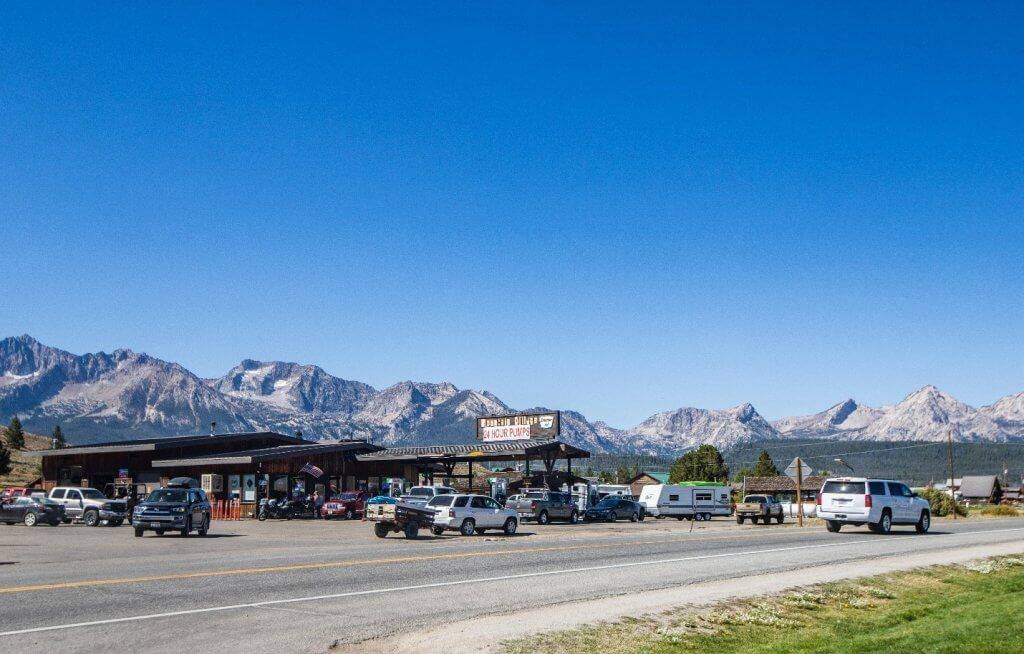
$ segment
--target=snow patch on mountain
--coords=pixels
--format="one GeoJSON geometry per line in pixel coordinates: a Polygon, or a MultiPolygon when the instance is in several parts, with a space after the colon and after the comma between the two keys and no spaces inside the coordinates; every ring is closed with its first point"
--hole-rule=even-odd
{"type": "Polygon", "coordinates": [[[784,418],[771,423],[782,434],[793,437],[820,438],[840,436],[849,431],[863,429],[883,415],[881,410],[857,404],[853,399],[848,399],[821,412],[809,415],[784,418]]]}
{"type": "Polygon", "coordinates": [[[721,449],[727,449],[737,445],[762,440],[774,440],[779,438],[779,433],[748,402],[728,409],[712,410],[687,407],[655,414],[630,431],[637,438],[632,448],[638,451],[655,453],[678,452],[704,444],[710,444],[721,449]]]}

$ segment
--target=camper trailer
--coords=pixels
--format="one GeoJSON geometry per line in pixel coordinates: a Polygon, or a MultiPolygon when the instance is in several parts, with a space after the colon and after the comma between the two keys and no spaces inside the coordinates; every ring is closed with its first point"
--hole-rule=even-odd
{"type": "Polygon", "coordinates": [[[573,500],[580,512],[584,512],[599,501],[597,489],[598,485],[589,481],[585,483],[579,482],[573,484],[571,490],[573,500]]]}
{"type": "Polygon", "coordinates": [[[694,482],[673,485],[665,484],[649,485],[643,486],[639,500],[648,515],[659,518],[672,517],[679,519],[709,520],[714,515],[729,516],[732,512],[730,487],[721,484],[710,482],[694,482]]]}

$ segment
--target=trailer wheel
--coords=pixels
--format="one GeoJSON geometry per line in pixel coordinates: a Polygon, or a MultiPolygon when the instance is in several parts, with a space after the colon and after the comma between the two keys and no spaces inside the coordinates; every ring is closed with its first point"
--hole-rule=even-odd
{"type": "Polygon", "coordinates": [[[418,524],[414,522],[408,522],[404,528],[404,534],[407,539],[413,539],[417,538],[418,534],[418,524]]]}
{"type": "Polygon", "coordinates": [[[374,534],[379,538],[385,538],[389,532],[389,528],[384,524],[379,522],[374,524],[374,534]]]}

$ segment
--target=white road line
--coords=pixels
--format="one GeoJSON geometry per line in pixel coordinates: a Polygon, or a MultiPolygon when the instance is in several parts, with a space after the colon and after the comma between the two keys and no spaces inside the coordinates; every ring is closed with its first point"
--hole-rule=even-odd
{"type": "MultiPolygon", "coordinates": [[[[858,545],[869,545],[889,543],[899,540],[922,539],[920,535],[909,536],[885,537],[869,541],[824,543],[684,557],[593,566],[440,582],[399,587],[385,588],[312,596],[219,606],[67,624],[47,626],[0,632],[0,637],[122,623],[251,608],[259,608],[285,604],[373,595],[397,592],[430,589],[478,583],[484,583],[567,574],[644,566],[669,564],[693,561],[812,549],[858,545]]],[[[938,534],[925,537],[929,540],[945,537],[1024,531],[1024,527],[938,534]]]]}

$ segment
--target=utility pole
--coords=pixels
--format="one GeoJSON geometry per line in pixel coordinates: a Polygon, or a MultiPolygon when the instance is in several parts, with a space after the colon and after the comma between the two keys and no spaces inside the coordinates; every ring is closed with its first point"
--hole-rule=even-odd
{"type": "Polygon", "coordinates": [[[949,427],[947,432],[948,438],[947,442],[948,448],[949,480],[949,488],[953,505],[952,512],[953,520],[956,520],[957,516],[956,504],[954,487],[955,483],[954,470],[953,445],[952,436],[952,427],[949,427]]]}
{"type": "Polygon", "coordinates": [[[802,496],[802,459],[797,458],[796,478],[796,482],[798,509],[798,525],[803,528],[803,520],[804,514],[802,496]]]}

